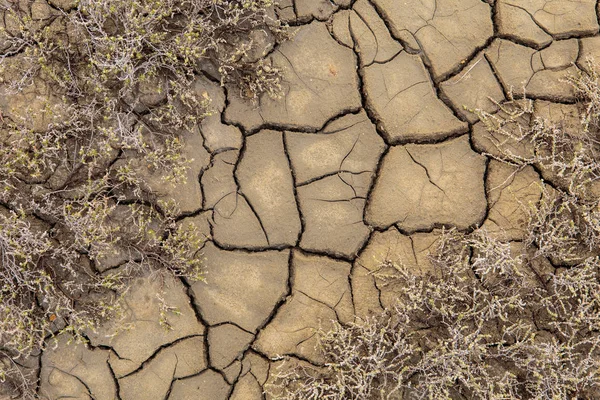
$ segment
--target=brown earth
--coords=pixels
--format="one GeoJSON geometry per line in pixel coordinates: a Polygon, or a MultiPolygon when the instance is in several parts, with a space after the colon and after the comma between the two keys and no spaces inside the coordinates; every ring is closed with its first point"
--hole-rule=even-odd
{"type": "MultiPolygon", "coordinates": [[[[293,39],[276,48],[270,57],[284,72],[284,98],[279,101],[264,98],[257,106],[241,100],[233,88],[223,88],[205,78],[199,78],[197,90],[208,92],[218,113],[201,122],[201,137],[187,137],[186,154],[195,158],[187,184],[164,193],[164,198],[175,198],[190,216],[183,221],[196,225],[209,239],[204,251],[208,282],[190,286],[176,280],[141,279],[127,295],[129,329],[113,337],[110,323],[91,338],[91,345],[67,345],[63,336],[41,356],[40,395],[48,399],[143,400],[160,399],[263,400],[263,387],[278,356],[291,355],[305,362],[320,363],[320,356],[315,350],[315,330],[336,320],[347,322],[389,306],[394,297],[370,273],[389,258],[422,272],[428,269],[427,256],[442,225],[466,230],[482,226],[506,242],[522,239],[523,203],[539,201],[542,179],[532,168],[518,170],[493,160],[500,146],[515,146],[515,152],[528,152],[487,133],[469,109],[494,110],[510,91],[525,88],[540,113],[568,113],[574,92],[562,80],[589,56],[600,58],[596,2],[592,0],[434,0],[281,0],[275,11],[295,28],[293,39]],[[157,286],[166,287],[167,301],[182,313],[167,317],[174,330],[166,331],[159,324],[157,286]]],[[[0,108],[10,109],[2,98],[0,108]]]]}

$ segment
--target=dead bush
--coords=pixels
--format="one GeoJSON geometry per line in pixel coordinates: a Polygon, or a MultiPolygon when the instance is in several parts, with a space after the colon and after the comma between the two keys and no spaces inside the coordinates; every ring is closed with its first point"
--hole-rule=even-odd
{"type": "Polygon", "coordinates": [[[81,333],[108,317],[118,315],[120,297],[130,278],[147,270],[166,270],[189,279],[204,279],[199,255],[204,239],[195,229],[181,227],[176,203],[160,202],[144,181],[143,169],[162,172],[165,185],[183,181],[189,162],[182,154],[182,133],[195,134],[199,122],[211,112],[210,99],[192,87],[200,73],[220,82],[237,84],[241,93],[252,99],[264,93],[273,97],[279,96],[280,73],[264,59],[273,43],[286,38],[286,28],[270,16],[271,0],[79,0],[61,9],[44,1],[0,0],[1,25],[0,30],[0,94],[9,100],[9,108],[0,113],[0,331],[0,355],[8,361],[0,365],[0,382],[6,379],[23,388],[22,398],[32,397],[35,385],[19,368],[23,361],[43,347],[48,337],[64,330],[83,340],[81,333]],[[257,32],[268,39],[265,43],[254,40],[257,32]],[[107,268],[104,260],[119,260],[107,268]]]}
{"type": "Polygon", "coordinates": [[[447,399],[591,399],[600,397],[600,312],[599,201],[598,180],[600,176],[599,141],[599,90],[597,69],[590,64],[590,71],[570,78],[581,100],[579,127],[549,121],[536,115],[534,102],[525,98],[508,100],[495,115],[478,111],[481,121],[497,140],[497,153],[487,155],[518,167],[532,166],[542,177],[542,197],[537,204],[522,204],[529,216],[526,226],[527,235],[522,242],[502,242],[481,228],[469,233],[443,230],[431,258],[433,270],[423,274],[415,274],[403,265],[385,261],[373,275],[381,288],[397,295],[396,305],[382,314],[346,325],[335,323],[333,331],[320,332],[319,348],[326,360],[323,366],[305,366],[291,370],[283,367],[274,372],[267,390],[274,399],[447,399]]]}
{"type": "Polygon", "coordinates": [[[344,326],[336,323],[333,330],[321,333],[319,346],[326,360],[324,369],[305,367],[288,370],[283,367],[267,390],[277,399],[481,399],[513,399],[595,398],[600,388],[600,337],[598,327],[600,280],[599,259],[590,258],[575,266],[547,277],[539,275],[526,254],[513,251],[507,243],[497,242],[482,231],[466,234],[450,231],[443,234],[434,261],[436,272],[418,276],[399,265],[395,266],[396,275],[385,274],[385,279],[400,294],[396,306],[382,314],[344,326]]]}

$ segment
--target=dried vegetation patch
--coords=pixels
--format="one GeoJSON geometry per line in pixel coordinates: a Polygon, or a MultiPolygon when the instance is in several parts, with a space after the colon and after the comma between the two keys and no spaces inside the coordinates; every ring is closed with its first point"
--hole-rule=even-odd
{"type": "Polygon", "coordinates": [[[268,385],[270,396],[275,399],[557,399],[591,399],[600,397],[600,207],[599,179],[600,175],[600,94],[597,69],[590,64],[589,71],[570,78],[579,96],[579,120],[575,123],[550,121],[536,113],[533,100],[513,98],[500,106],[497,113],[476,112],[496,141],[496,152],[486,155],[514,167],[516,172],[531,167],[542,177],[539,202],[521,204],[527,216],[524,240],[504,241],[481,228],[467,233],[451,229],[442,231],[430,261],[434,267],[430,272],[416,273],[403,265],[384,261],[373,275],[385,290],[391,290],[397,297],[396,305],[383,313],[346,325],[336,323],[332,331],[319,331],[319,348],[327,362],[319,366],[289,358],[283,361],[268,385]]]}
{"type": "Polygon", "coordinates": [[[205,238],[191,226],[178,223],[181,215],[175,203],[160,201],[144,177],[157,171],[162,177],[162,186],[181,183],[191,160],[182,155],[183,135],[198,134],[198,123],[211,112],[211,99],[193,85],[200,73],[225,83],[234,83],[246,97],[255,98],[262,93],[279,96],[279,72],[265,61],[269,44],[286,39],[286,30],[271,14],[270,0],[82,0],[78,1],[0,0],[0,153],[0,380],[6,388],[12,384],[24,399],[33,395],[34,380],[23,367],[28,357],[43,348],[49,336],[68,331],[80,340],[104,318],[119,316],[120,300],[129,279],[143,272],[170,273],[193,280],[203,280],[200,252],[205,238]]]}

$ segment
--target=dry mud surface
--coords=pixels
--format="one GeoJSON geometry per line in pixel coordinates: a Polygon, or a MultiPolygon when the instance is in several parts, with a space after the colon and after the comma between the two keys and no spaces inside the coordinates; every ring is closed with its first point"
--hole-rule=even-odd
{"type": "Polygon", "coordinates": [[[294,38],[273,50],[270,56],[285,72],[285,96],[280,102],[263,98],[257,107],[241,100],[233,88],[223,88],[206,78],[198,81],[198,90],[208,92],[218,112],[201,123],[202,137],[187,138],[186,154],[195,159],[188,184],[163,195],[178,200],[187,216],[184,223],[196,224],[210,239],[204,250],[207,283],[187,284],[178,280],[140,279],[127,295],[129,330],[111,338],[112,325],[90,338],[92,346],[59,344],[41,355],[40,393],[50,399],[141,400],[260,400],[278,355],[293,355],[304,362],[319,363],[314,328],[329,326],[334,319],[345,322],[380,311],[394,300],[370,274],[386,258],[406,264],[417,272],[428,269],[427,256],[442,225],[466,229],[481,225],[507,240],[519,240],[524,216],[519,204],[539,200],[541,179],[534,169],[515,170],[488,157],[497,153],[502,140],[489,135],[468,109],[496,110],[494,101],[504,101],[512,87],[521,92],[523,85],[541,115],[557,118],[572,112],[573,92],[562,80],[590,55],[600,59],[596,0],[282,0],[276,11],[295,28],[294,38]],[[182,315],[168,317],[173,331],[160,327],[157,292],[165,289],[167,303],[178,308],[182,315]]]}

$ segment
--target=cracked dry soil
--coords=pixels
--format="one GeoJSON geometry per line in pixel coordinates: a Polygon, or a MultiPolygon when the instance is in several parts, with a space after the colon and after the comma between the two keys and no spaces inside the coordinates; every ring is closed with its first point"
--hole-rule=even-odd
{"type": "Polygon", "coordinates": [[[326,327],[334,320],[348,322],[388,307],[394,300],[370,274],[384,258],[404,263],[418,272],[430,268],[427,257],[443,225],[468,230],[481,225],[504,240],[517,241],[523,237],[521,203],[540,199],[541,176],[532,167],[516,171],[488,156],[497,154],[501,139],[489,135],[469,109],[479,108],[492,113],[509,92],[524,87],[541,115],[559,117],[569,113],[575,98],[570,87],[561,80],[592,55],[600,60],[600,42],[596,0],[281,0],[275,11],[296,30],[293,39],[273,49],[270,56],[285,74],[285,95],[281,102],[263,98],[256,108],[239,98],[233,88],[222,88],[207,76],[199,79],[198,90],[208,92],[219,112],[203,121],[201,138],[187,138],[185,153],[195,159],[187,184],[163,195],[181,203],[185,223],[194,224],[210,238],[204,250],[208,282],[190,285],[187,281],[140,279],[128,294],[128,318],[132,328],[110,339],[111,325],[91,338],[91,346],[59,344],[41,354],[40,394],[50,399],[142,400],[261,400],[274,358],[285,354],[317,365],[321,360],[315,349],[314,327],[326,327]],[[182,313],[168,318],[174,329],[166,332],[160,325],[155,290],[166,287],[167,301],[182,313]]]}

